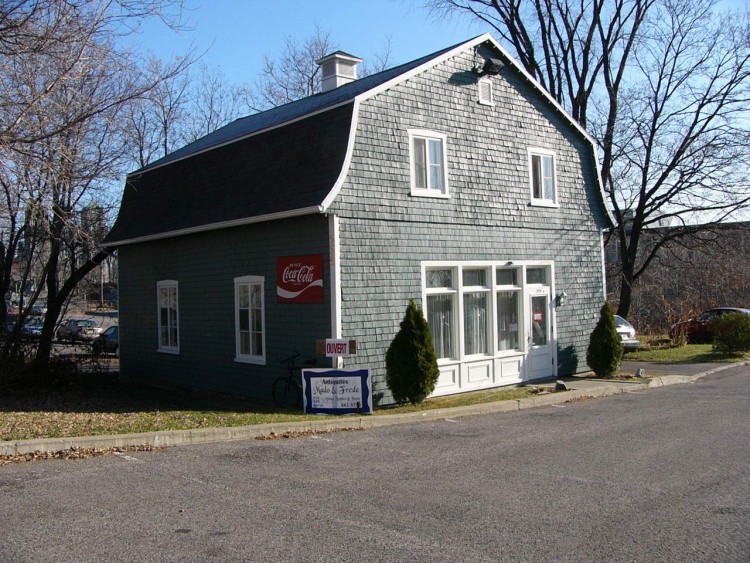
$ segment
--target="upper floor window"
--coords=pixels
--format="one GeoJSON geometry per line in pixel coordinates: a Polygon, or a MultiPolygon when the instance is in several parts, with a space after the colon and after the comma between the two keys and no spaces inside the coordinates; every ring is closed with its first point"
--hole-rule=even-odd
{"type": "Polygon", "coordinates": [[[173,280],[165,280],[157,282],[159,341],[158,350],[162,352],[173,353],[179,353],[179,334],[178,311],[178,282],[173,280]]]}
{"type": "Polygon", "coordinates": [[[235,309],[236,361],[252,363],[265,363],[264,295],[264,278],[260,276],[243,276],[235,279],[235,309]]]}
{"type": "Polygon", "coordinates": [[[535,205],[546,205],[550,206],[557,205],[557,192],[555,162],[555,156],[553,152],[541,149],[529,149],[529,155],[531,199],[531,203],[535,205]]]}
{"type": "Polygon", "coordinates": [[[429,131],[415,130],[409,130],[411,166],[411,191],[412,195],[439,197],[448,197],[446,150],[446,135],[429,131]]]}

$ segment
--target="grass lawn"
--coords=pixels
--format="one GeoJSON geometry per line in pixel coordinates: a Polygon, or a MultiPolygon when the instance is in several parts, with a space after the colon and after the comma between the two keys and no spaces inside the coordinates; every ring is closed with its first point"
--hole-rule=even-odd
{"type": "MultiPolygon", "coordinates": [[[[306,415],[287,412],[266,404],[217,394],[181,390],[173,391],[121,384],[112,374],[97,374],[85,377],[80,384],[63,386],[20,388],[0,390],[0,441],[41,438],[85,436],[134,433],[163,430],[174,430],[239,426],[268,423],[319,419],[319,415],[306,415]]],[[[446,408],[502,400],[515,400],[530,396],[534,392],[529,388],[505,388],[431,399],[418,406],[404,406],[375,409],[375,415],[411,412],[422,410],[446,408]]]]}
{"type": "Polygon", "coordinates": [[[743,361],[748,359],[748,355],[732,356],[724,356],[714,352],[711,344],[691,344],[673,348],[669,348],[656,346],[652,347],[649,346],[649,341],[644,341],[645,347],[639,350],[626,353],[622,359],[627,360],[663,363],[729,363],[743,361]]]}
{"type": "MultiPolygon", "coordinates": [[[[236,426],[317,419],[318,415],[306,415],[287,412],[266,404],[206,392],[170,391],[122,384],[113,373],[97,373],[86,375],[80,384],[22,388],[0,389],[0,441],[44,438],[134,433],[163,430],[176,430],[236,426]]],[[[414,412],[506,400],[518,400],[535,394],[532,387],[510,387],[430,399],[417,406],[410,405],[375,409],[375,415],[414,412]]],[[[625,360],[673,363],[693,363],[739,361],[742,357],[724,358],[713,353],[710,345],[689,345],[670,349],[646,349],[625,354],[625,360]]]]}

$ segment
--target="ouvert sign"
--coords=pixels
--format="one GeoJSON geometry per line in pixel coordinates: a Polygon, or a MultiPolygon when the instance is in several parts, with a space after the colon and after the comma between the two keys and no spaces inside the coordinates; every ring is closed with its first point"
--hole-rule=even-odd
{"type": "Polygon", "coordinates": [[[357,349],[356,340],[336,339],[316,340],[316,353],[328,357],[342,357],[356,354],[357,349]]]}

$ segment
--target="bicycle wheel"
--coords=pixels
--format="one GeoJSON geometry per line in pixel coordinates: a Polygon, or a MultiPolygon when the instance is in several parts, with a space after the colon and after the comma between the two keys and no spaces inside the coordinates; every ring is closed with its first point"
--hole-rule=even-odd
{"type": "Polygon", "coordinates": [[[298,384],[289,377],[278,378],[274,383],[272,390],[275,403],[280,407],[287,409],[300,409],[302,404],[301,391],[298,384]]]}

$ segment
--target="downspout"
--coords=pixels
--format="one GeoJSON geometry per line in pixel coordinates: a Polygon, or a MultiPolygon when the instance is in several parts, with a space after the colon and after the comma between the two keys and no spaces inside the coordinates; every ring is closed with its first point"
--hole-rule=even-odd
{"type": "MultiPolygon", "coordinates": [[[[340,244],[339,223],[339,217],[334,213],[328,214],[329,234],[329,260],[330,276],[331,306],[331,336],[335,339],[342,339],[341,292],[340,244]]],[[[333,361],[333,368],[343,368],[343,358],[337,356],[333,361]]]]}

